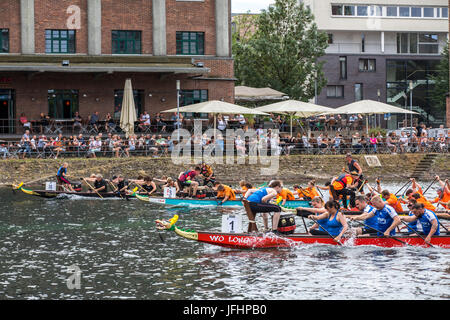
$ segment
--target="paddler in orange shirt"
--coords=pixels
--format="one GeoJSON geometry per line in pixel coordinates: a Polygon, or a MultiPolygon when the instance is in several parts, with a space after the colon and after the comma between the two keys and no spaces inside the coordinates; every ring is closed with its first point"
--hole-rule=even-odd
{"type": "Polygon", "coordinates": [[[236,198],[234,190],[230,187],[219,182],[215,182],[213,188],[217,193],[216,197],[217,199],[222,200],[221,203],[222,204],[229,200],[236,200],[236,198]]]}
{"type": "Polygon", "coordinates": [[[312,180],[308,182],[308,187],[304,189],[297,185],[293,186],[294,191],[297,192],[298,196],[300,200],[306,200],[308,201],[316,197],[320,196],[315,186],[315,182],[316,181],[312,180]]]}
{"type": "Polygon", "coordinates": [[[292,191],[287,188],[283,187],[282,187],[281,191],[277,194],[277,198],[278,200],[280,196],[282,200],[281,205],[285,205],[286,201],[291,200],[289,201],[295,200],[295,197],[292,191]]]}
{"type": "Polygon", "coordinates": [[[389,205],[394,208],[395,211],[399,214],[403,212],[403,208],[402,208],[400,200],[392,193],[387,190],[383,190],[381,193],[382,199],[389,205]]]}
{"type": "Polygon", "coordinates": [[[438,175],[434,178],[440,183],[441,187],[437,191],[437,197],[433,200],[429,202],[434,203],[438,203],[438,205],[436,206],[442,205],[444,209],[450,209],[448,205],[450,201],[450,189],[448,181],[448,179],[445,180],[445,182],[441,181],[438,175]]]}

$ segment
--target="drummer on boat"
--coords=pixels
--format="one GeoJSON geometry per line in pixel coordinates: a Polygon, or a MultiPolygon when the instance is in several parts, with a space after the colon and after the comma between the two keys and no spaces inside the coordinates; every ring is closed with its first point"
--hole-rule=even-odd
{"type": "Polygon", "coordinates": [[[281,207],[275,204],[269,202],[271,200],[276,198],[278,193],[281,192],[282,188],[281,182],[278,180],[274,180],[269,183],[268,187],[264,187],[259,189],[251,189],[247,191],[244,197],[244,205],[249,219],[249,223],[248,232],[258,231],[256,224],[255,218],[257,213],[263,213],[264,223],[264,227],[273,233],[277,233],[278,224],[280,217],[281,211],[281,207]],[[272,226],[270,230],[268,227],[268,218],[267,214],[273,211],[274,215],[272,221],[272,226]]]}
{"type": "Polygon", "coordinates": [[[57,172],[57,177],[58,183],[65,187],[69,188],[70,191],[75,192],[77,192],[73,189],[72,184],[67,178],[68,175],[67,174],[68,163],[66,162],[64,162],[57,172]]]}
{"type": "Polygon", "coordinates": [[[311,235],[331,235],[336,242],[340,242],[342,237],[348,229],[348,225],[345,217],[340,211],[340,206],[338,202],[333,200],[331,200],[324,204],[327,212],[319,215],[309,215],[308,218],[317,221],[320,228],[319,230],[312,229],[308,230],[311,235]]]}
{"type": "Polygon", "coordinates": [[[440,235],[439,226],[439,221],[435,213],[430,210],[426,209],[422,203],[415,203],[411,208],[411,213],[409,216],[405,216],[399,217],[401,220],[409,223],[410,228],[414,230],[413,234],[416,233],[426,236],[425,241],[429,243],[433,235],[440,235]]]}

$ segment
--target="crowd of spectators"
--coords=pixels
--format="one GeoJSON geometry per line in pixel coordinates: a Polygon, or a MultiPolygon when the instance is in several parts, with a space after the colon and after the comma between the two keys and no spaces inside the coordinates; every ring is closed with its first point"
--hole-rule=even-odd
{"type": "MultiPolygon", "coordinates": [[[[264,130],[264,123],[260,121],[252,124],[256,128],[256,135],[237,135],[231,142],[237,155],[271,154],[286,155],[296,153],[319,154],[342,154],[347,152],[371,154],[384,153],[393,154],[411,152],[434,152],[445,153],[449,152],[450,130],[441,126],[436,129],[427,128],[422,122],[417,128],[394,131],[386,133],[373,131],[367,136],[363,128],[358,127],[362,117],[356,115],[346,118],[350,127],[357,123],[354,130],[339,130],[335,125],[344,119],[338,117],[334,118],[312,117],[304,121],[309,124],[309,132],[304,130],[291,136],[285,130],[286,120],[283,116],[270,115],[269,121],[274,129],[279,129],[280,134],[273,134],[271,129],[264,130]],[[328,130],[316,130],[322,121],[328,130]]],[[[24,133],[20,140],[15,142],[4,142],[0,144],[0,157],[5,158],[15,158],[36,157],[40,158],[79,157],[129,157],[133,155],[150,156],[169,156],[176,143],[168,133],[171,127],[184,127],[186,122],[182,117],[178,118],[176,113],[166,120],[158,113],[151,122],[150,114],[143,112],[135,126],[136,133],[127,138],[118,132],[117,123],[109,113],[102,122],[97,111],[88,117],[88,123],[76,112],[71,126],[72,135],[59,132],[46,134],[45,128],[52,123],[48,116],[41,114],[40,129],[40,134],[34,134],[36,128],[22,113],[20,121],[23,125],[24,133]]],[[[223,152],[228,142],[225,137],[226,128],[242,128],[246,133],[249,126],[246,118],[242,115],[231,116],[218,115],[216,124],[219,134],[215,137],[192,134],[191,139],[179,142],[193,149],[196,144],[203,149],[223,152]]],[[[207,128],[211,128],[210,122],[207,128]]]]}

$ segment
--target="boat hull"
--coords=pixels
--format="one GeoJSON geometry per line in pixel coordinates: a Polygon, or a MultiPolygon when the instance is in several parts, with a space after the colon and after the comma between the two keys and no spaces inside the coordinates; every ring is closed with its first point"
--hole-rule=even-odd
{"type": "MultiPolygon", "coordinates": [[[[294,234],[286,236],[279,236],[268,234],[235,234],[204,232],[198,232],[198,239],[197,241],[223,247],[239,249],[253,249],[276,248],[282,248],[291,247],[304,244],[319,244],[338,245],[338,243],[328,236],[312,236],[304,234],[294,234]]],[[[368,236],[353,238],[343,238],[341,242],[344,245],[355,246],[401,247],[406,245],[392,238],[368,236]]],[[[434,236],[431,241],[432,245],[446,248],[450,248],[450,235],[434,236]]],[[[396,238],[410,245],[428,247],[420,237],[402,236],[396,236],[396,238]]]]}

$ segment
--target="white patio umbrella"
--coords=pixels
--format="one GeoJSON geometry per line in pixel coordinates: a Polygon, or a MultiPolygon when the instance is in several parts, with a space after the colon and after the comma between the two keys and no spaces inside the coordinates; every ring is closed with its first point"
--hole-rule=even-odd
{"type": "Polygon", "coordinates": [[[397,107],[384,103],[372,100],[362,100],[334,109],[329,112],[323,113],[324,115],[335,114],[357,114],[366,115],[366,130],[368,134],[368,115],[381,114],[397,113],[402,114],[418,114],[418,113],[401,108],[397,107]]]}
{"type": "Polygon", "coordinates": [[[127,139],[129,135],[134,133],[134,124],[136,120],[137,122],[137,117],[135,107],[134,97],[132,88],[131,79],[126,79],[124,91],[120,121],[120,125],[121,129],[125,132],[127,139]]]}
{"type": "Polygon", "coordinates": [[[271,104],[256,108],[254,109],[265,112],[285,114],[290,115],[290,131],[291,137],[293,127],[292,123],[294,115],[295,116],[306,118],[311,116],[334,111],[334,109],[310,103],[294,100],[288,100],[284,101],[271,104]]]}
{"type": "Polygon", "coordinates": [[[179,109],[175,108],[167,110],[160,112],[167,113],[179,112],[182,113],[206,113],[214,115],[214,133],[216,129],[216,118],[217,114],[239,114],[262,115],[268,115],[268,114],[257,110],[248,108],[233,104],[216,100],[213,100],[181,107],[179,109]]]}

